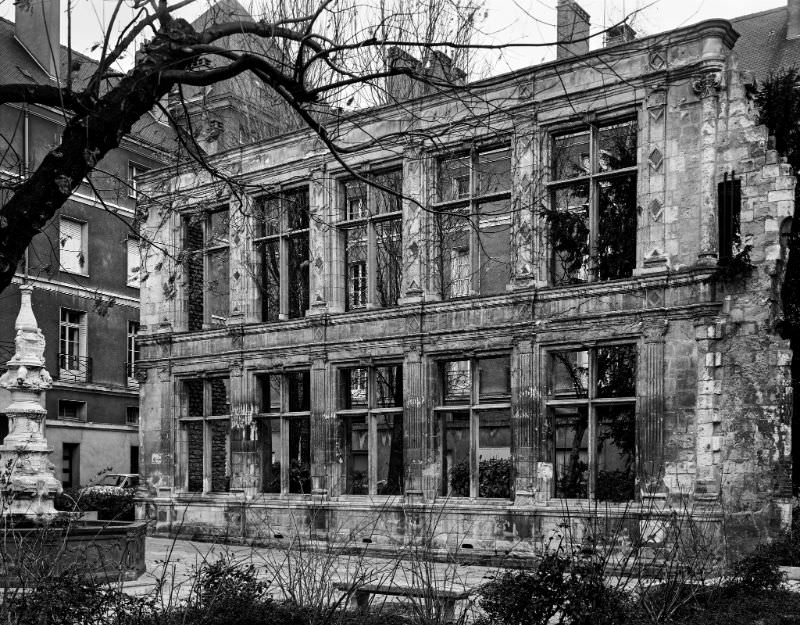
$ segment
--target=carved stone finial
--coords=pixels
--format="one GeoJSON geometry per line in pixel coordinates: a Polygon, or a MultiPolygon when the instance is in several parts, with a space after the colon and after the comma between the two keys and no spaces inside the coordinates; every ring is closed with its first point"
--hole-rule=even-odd
{"type": "Polygon", "coordinates": [[[51,387],[52,381],[51,376],[44,367],[45,338],[40,330],[32,309],[31,298],[33,287],[29,285],[22,285],[20,289],[21,295],[20,309],[15,322],[15,353],[7,364],[7,371],[0,379],[0,386],[9,390],[22,389],[45,390],[51,387]]]}

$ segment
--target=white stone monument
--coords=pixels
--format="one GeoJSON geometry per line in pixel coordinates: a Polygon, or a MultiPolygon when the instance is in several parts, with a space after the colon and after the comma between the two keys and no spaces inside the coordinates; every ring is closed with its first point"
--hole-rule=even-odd
{"type": "Polygon", "coordinates": [[[54,496],[62,491],[61,483],[53,473],[53,464],[47,459],[51,452],[44,435],[46,411],[40,402],[42,392],[51,387],[51,377],[45,368],[44,352],[45,340],[34,316],[31,304],[32,286],[22,284],[20,310],[15,323],[15,354],[7,364],[7,371],[0,378],[0,385],[11,393],[11,404],[4,409],[9,421],[9,433],[0,446],[0,502],[3,516],[20,515],[44,521],[49,516],[57,514],[52,501],[54,496]]]}

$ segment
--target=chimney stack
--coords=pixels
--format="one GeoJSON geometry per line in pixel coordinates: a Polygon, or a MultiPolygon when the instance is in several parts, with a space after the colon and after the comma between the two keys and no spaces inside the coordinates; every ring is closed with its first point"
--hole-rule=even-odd
{"type": "Polygon", "coordinates": [[[788,0],[787,10],[788,8],[787,36],[786,36],[787,40],[798,38],[800,38],[800,0],[788,0]]]}
{"type": "Polygon", "coordinates": [[[588,13],[573,0],[557,0],[557,60],[568,59],[572,57],[584,54],[589,52],[590,17],[588,13]]]}
{"type": "Polygon", "coordinates": [[[604,39],[604,47],[610,47],[615,46],[635,40],[636,36],[636,32],[626,23],[622,23],[610,27],[606,32],[604,39]]]}
{"type": "Polygon", "coordinates": [[[35,59],[50,75],[56,77],[60,70],[60,0],[29,0],[29,2],[17,2],[15,10],[15,37],[35,59]]]}

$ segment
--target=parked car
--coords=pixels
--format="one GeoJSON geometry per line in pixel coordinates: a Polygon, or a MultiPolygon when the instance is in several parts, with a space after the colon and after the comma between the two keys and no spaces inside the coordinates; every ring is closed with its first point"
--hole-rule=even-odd
{"type": "Polygon", "coordinates": [[[91,485],[82,488],[80,493],[113,489],[118,489],[123,490],[136,488],[139,484],[139,474],[125,473],[110,473],[105,475],[95,483],[91,485]]]}

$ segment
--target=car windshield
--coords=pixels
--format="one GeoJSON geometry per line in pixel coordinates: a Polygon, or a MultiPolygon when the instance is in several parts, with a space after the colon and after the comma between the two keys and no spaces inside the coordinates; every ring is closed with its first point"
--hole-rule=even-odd
{"type": "Polygon", "coordinates": [[[123,487],[126,477],[127,476],[121,475],[117,475],[111,474],[103,477],[98,483],[98,485],[105,486],[112,486],[123,487]]]}

